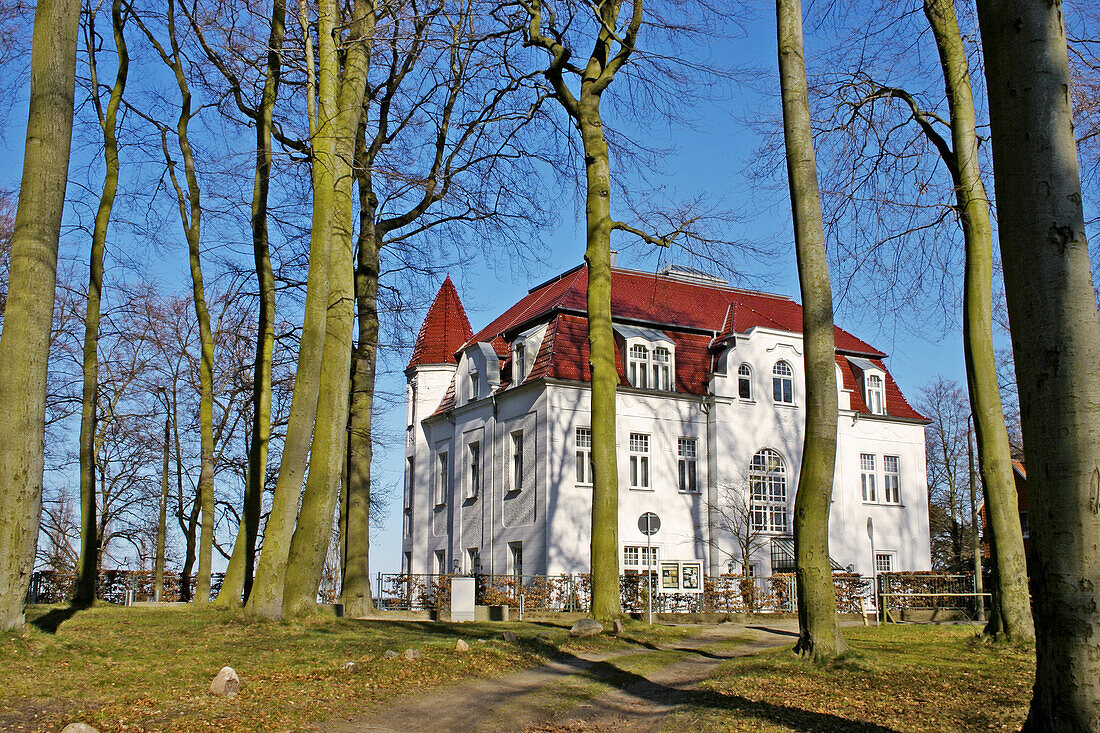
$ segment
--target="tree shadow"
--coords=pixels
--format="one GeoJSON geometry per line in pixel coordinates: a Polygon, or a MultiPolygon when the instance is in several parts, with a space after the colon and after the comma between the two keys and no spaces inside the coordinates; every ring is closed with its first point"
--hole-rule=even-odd
{"type": "Polygon", "coordinates": [[[77,604],[70,604],[49,610],[45,613],[28,620],[28,623],[39,630],[51,634],[56,634],[58,629],[63,623],[71,618],[78,612],[89,608],[89,605],[77,604]]]}
{"type": "Polygon", "coordinates": [[[760,631],[771,634],[791,637],[795,638],[799,638],[799,633],[792,631],[767,627],[760,625],[752,625],[747,627],[747,628],[760,631]]]}

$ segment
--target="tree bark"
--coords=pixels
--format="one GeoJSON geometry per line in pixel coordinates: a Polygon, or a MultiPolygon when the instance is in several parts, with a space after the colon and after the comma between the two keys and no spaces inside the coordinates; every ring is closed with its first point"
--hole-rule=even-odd
{"type": "Polygon", "coordinates": [[[79,470],[81,505],[81,545],[73,603],[89,606],[95,599],[98,554],[96,523],[95,456],[96,413],[98,394],[98,346],[105,243],[118,182],[119,166],[116,126],[117,113],[125,87],[129,60],[124,34],[121,0],[113,0],[111,12],[113,32],[118,60],[116,75],[105,111],[100,104],[94,35],[95,8],[88,13],[87,46],[93,103],[98,115],[104,142],[105,174],[103,187],[94,223],[89,261],[89,278],[82,359],[82,407],[79,440],[79,470]]]}
{"type": "Polygon", "coordinates": [[[218,599],[219,605],[238,605],[247,600],[251,590],[255,569],[256,549],[265,483],[271,427],[272,358],[274,342],[275,288],[269,248],[267,220],[272,154],[273,114],[280,80],[282,44],[285,31],[285,0],[275,0],[272,8],[265,80],[256,122],[256,162],[251,217],[255,266],[259,298],[259,308],[253,389],[253,423],[249,448],[242,522],[218,599]]]}
{"type": "Polygon", "coordinates": [[[8,291],[0,340],[0,474],[0,505],[4,508],[0,524],[0,629],[18,629],[24,624],[23,607],[33,567],[38,531],[43,476],[47,363],[54,298],[58,244],[64,202],[72,129],[76,51],[80,9],[78,0],[41,0],[36,4],[30,67],[30,102],[19,201],[12,241],[8,291]]]}
{"type": "Polygon", "coordinates": [[[831,658],[848,649],[839,629],[829,553],[829,516],[835,468],[837,436],[837,397],[833,311],[807,91],[800,0],[777,0],[778,49],[787,165],[802,304],[806,399],[805,437],[794,510],[794,536],[800,634],[794,651],[811,659],[831,658]]]}
{"type": "Polygon", "coordinates": [[[164,595],[165,552],[167,523],[167,508],[169,485],[171,428],[171,415],[166,411],[164,434],[164,446],[161,483],[161,492],[157,530],[156,551],[154,567],[154,592],[156,602],[162,602],[164,595]]]}
{"type": "Polygon", "coordinates": [[[924,10],[936,40],[950,113],[952,155],[946,162],[954,177],[957,209],[964,235],[966,252],[964,282],[963,338],[969,396],[973,415],[980,471],[987,498],[986,509],[997,552],[994,568],[998,591],[989,624],[984,633],[989,636],[1002,635],[1011,640],[1028,641],[1034,638],[1022,535],[1008,438],[998,384],[992,334],[992,238],[987,196],[980,171],[974,105],[966,53],[957,23],[953,0],[924,0],[924,10]]]}
{"type": "Polygon", "coordinates": [[[1071,86],[1061,4],[1002,0],[978,0],[978,10],[989,98],[1000,242],[1028,468],[1037,663],[1033,698],[1024,730],[1073,733],[1100,730],[1100,614],[1095,597],[1100,583],[1100,326],[1089,264],[1069,90],[1071,86]]]}

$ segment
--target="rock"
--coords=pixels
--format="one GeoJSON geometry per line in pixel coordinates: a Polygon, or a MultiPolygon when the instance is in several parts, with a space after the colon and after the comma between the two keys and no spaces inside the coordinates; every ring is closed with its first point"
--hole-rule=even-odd
{"type": "Polygon", "coordinates": [[[570,629],[570,636],[576,638],[582,638],[594,636],[603,632],[604,628],[600,623],[592,619],[583,618],[576,621],[570,629]]]}
{"type": "Polygon", "coordinates": [[[537,641],[546,644],[551,644],[553,643],[552,639],[548,636],[544,634],[539,634],[534,637],[535,641],[537,641]]]}
{"type": "Polygon", "coordinates": [[[98,729],[86,723],[80,722],[68,724],[62,731],[62,733],[99,733],[98,729]]]}
{"type": "Polygon", "coordinates": [[[358,673],[359,669],[358,664],[352,661],[349,661],[343,665],[342,670],[348,673],[358,673]]]}
{"type": "Polygon", "coordinates": [[[619,636],[623,634],[625,630],[624,625],[621,619],[617,618],[613,620],[612,629],[612,633],[617,636],[619,636]]]}
{"type": "Polygon", "coordinates": [[[383,654],[383,658],[388,659],[392,659],[396,658],[400,656],[397,652],[391,649],[387,649],[383,654]]]}
{"type": "Polygon", "coordinates": [[[467,652],[471,649],[469,645],[465,640],[460,639],[456,642],[455,649],[456,652],[467,652]]]}
{"type": "Polygon", "coordinates": [[[232,697],[238,693],[240,685],[240,681],[238,675],[231,667],[225,666],[219,672],[213,680],[210,686],[210,692],[215,695],[221,697],[232,697]]]}
{"type": "Polygon", "coordinates": [[[401,655],[403,659],[411,661],[415,660],[419,660],[423,658],[423,655],[421,651],[416,649],[408,648],[401,655]]]}
{"type": "Polygon", "coordinates": [[[505,631],[501,634],[503,641],[510,643],[514,643],[517,641],[517,637],[515,633],[511,631],[505,631]]]}

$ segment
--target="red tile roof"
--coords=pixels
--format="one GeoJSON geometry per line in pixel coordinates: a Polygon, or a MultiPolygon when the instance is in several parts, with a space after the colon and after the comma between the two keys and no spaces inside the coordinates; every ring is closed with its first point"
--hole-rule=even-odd
{"type": "Polygon", "coordinates": [[[471,338],[472,330],[458,294],[449,276],[444,281],[428,311],[417,338],[407,369],[426,364],[457,364],[455,354],[471,338]]]}
{"type": "MultiPolygon", "coordinates": [[[[712,366],[712,345],[756,327],[801,333],[801,306],[786,297],[676,279],[667,276],[616,269],[612,274],[612,313],[616,321],[632,321],[660,331],[676,345],[675,390],[683,394],[705,395],[712,366]]],[[[490,342],[501,359],[502,389],[511,383],[510,336],[542,321],[548,326],[525,383],[549,377],[580,382],[590,382],[586,308],[587,268],[583,265],[532,289],[526,296],[476,334],[455,346],[451,357],[469,343],[490,342]]],[[[919,420],[925,418],[910,406],[880,359],[887,355],[839,327],[835,332],[837,356],[844,388],[851,392],[851,410],[871,414],[863,399],[853,367],[844,354],[863,356],[882,368],[886,376],[886,411],[889,416],[919,420]]],[[[620,385],[628,386],[622,359],[622,343],[617,337],[616,362],[620,385]]],[[[438,410],[443,411],[455,407],[454,392],[449,390],[438,410]]]]}

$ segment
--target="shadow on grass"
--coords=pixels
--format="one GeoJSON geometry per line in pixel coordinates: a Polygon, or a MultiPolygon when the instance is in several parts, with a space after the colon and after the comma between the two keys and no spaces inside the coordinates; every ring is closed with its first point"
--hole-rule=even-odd
{"type": "MultiPolygon", "coordinates": [[[[830,713],[822,713],[792,706],[752,700],[739,695],[730,695],[708,690],[678,688],[655,682],[643,676],[619,668],[612,662],[587,662],[574,657],[563,661],[576,669],[578,674],[586,676],[594,681],[614,688],[633,698],[665,706],[685,708],[705,714],[728,713],[786,726],[796,730],[826,730],[839,733],[899,733],[894,729],[865,721],[853,720],[830,713]]],[[[623,705],[624,710],[618,710],[616,703],[605,699],[592,699],[595,709],[629,716],[629,704],[623,705]]],[[[684,650],[705,656],[711,655],[700,650],[684,650]]]]}
{"type": "Polygon", "coordinates": [[[58,629],[63,623],[71,618],[77,613],[90,607],[87,605],[71,604],[54,608],[42,614],[27,620],[30,624],[41,631],[51,634],[56,634],[58,629]]]}

